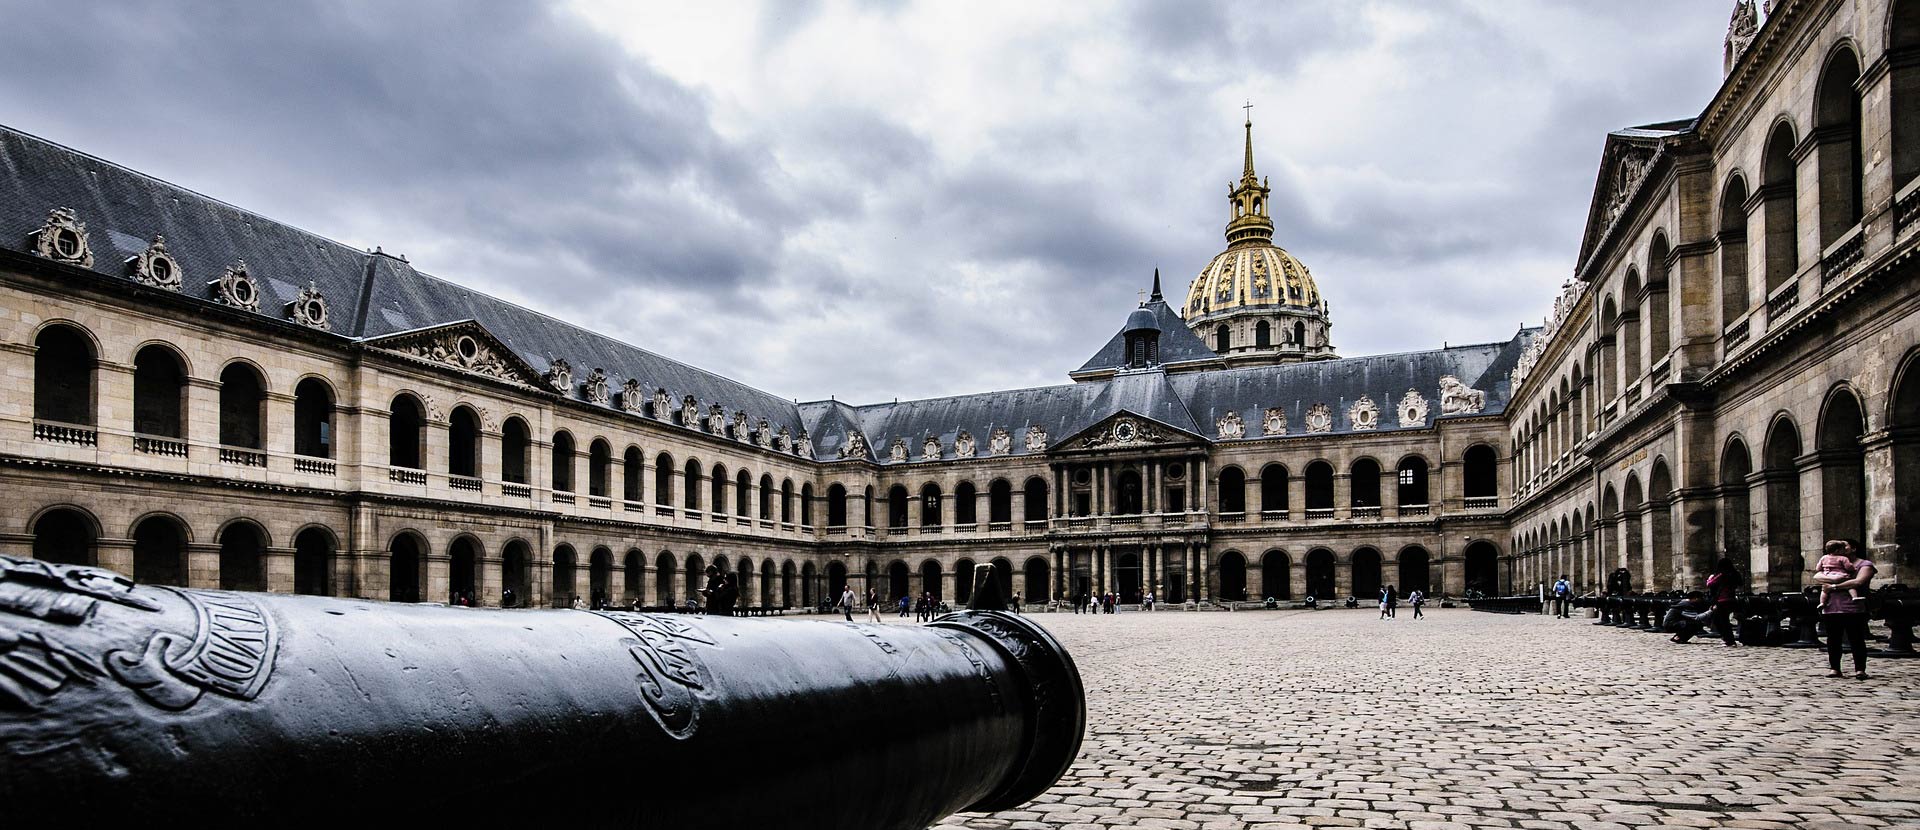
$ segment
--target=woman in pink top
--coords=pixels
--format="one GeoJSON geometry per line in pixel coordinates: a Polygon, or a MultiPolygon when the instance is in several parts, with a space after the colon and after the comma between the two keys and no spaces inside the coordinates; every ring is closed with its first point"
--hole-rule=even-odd
{"type": "Polygon", "coordinates": [[[1867,679],[1866,664],[1866,638],[1868,618],[1864,597],[1876,572],[1872,562],[1859,557],[1857,548],[1847,540],[1831,540],[1824,545],[1823,554],[1846,556],[1851,564],[1850,575],[1843,579],[1822,572],[1815,575],[1815,580],[1824,586],[1821,615],[1827,638],[1827,650],[1832,677],[1841,677],[1841,639],[1845,637],[1852,652],[1856,679],[1867,679]]]}

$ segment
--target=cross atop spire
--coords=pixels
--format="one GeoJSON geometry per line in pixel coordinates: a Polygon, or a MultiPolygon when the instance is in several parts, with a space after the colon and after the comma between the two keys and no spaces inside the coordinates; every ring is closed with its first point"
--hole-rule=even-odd
{"type": "Polygon", "coordinates": [[[1242,107],[1246,110],[1243,174],[1238,183],[1230,186],[1229,200],[1231,205],[1230,221],[1227,227],[1227,237],[1230,244],[1249,243],[1271,243],[1273,228],[1268,208],[1269,190],[1255,173],[1253,157],[1250,112],[1253,105],[1249,102],[1242,107]]]}

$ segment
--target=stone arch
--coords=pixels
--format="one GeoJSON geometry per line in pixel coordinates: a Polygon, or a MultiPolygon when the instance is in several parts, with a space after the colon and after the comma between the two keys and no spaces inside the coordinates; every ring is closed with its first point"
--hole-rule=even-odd
{"type": "Polygon", "coordinates": [[[1764,150],[1761,187],[1764,235],[1763,258],[1766,291],[1770,294],[1794,276],[1798,268],[1797,167],[1793,158],[1793,150],[1796,143],[1795,131],[1790,121],[1782,117],[1772,128],[1764,150]]]}
{"type": "Polygon", "coordinates": [[[572,493],[576,491],[575,472],[576,440],[569,430],[561,429],[554,433],[551,443],[551,489],[556,493],[572,493]]]}
{"type": "Polygon", "coordinates": [[[835,482],[829,485],[827,492],[827,527],[832,528],[841,528],[847,526],[847,490],[841,483],[835,482]]]}
{"type": "Polygon", "coordinates": [[[1855,87],[1860,75],[1860,62],[1852,42],[1843,40],[1832,48],[1825,61],[1816,86],[1813,118],[1818,178],[1820,245],[1823,251],[1860,223],[1863,216],[1864,179],[1861,98],[1855,87]]]}
{"type": "Polygon", "coordinates": [[[1844,539],[1860,544],[1866,537],[1867,518],[1865,455],[1861,441],[1867,427],[1864,409],[1858,396],[1851,387],[1841,384],[1830,389],[1821,407],[1817,429],[1817,450],[1819,468],[1822,527],[1820,535],[1824,539],[1844,539]]]}
{"type": "Polygon", "coordinates": [[[1777,415],[1770,426],[1763,456],[1763,473],[1767,497],[1767,590],[1772,591],[1798,592],[1803,562],[1799,547],[1801,496],[1797,458],[1802,450],[1799,431],[1789,414],[1782,412],[1777,415]]]}
{"type": "Polygon", "coordinates": [[[507,541],[502,550],[501,573],[502,594],[501,603],[503,607],[530,607],[533,602],[531,590],[532,582],[532,546],[524,539],[516,537],[507,541]]]}
{"type": "Polygon", "coordinates": [[[90,426],[94,423],[94,389],[99,350],[92,333],[76,323],[57,319],[41,326],[34,339],[34,419],[38,421],[90,426]]]}
{"type": "Polygon", "coordinates": [[[1667,460],[1663,455],[1655,458],[1649,473],[1647,484],[1647,496],[1650,506],[1649,518],[1650,556],[1652,579],[1650,586],[1658,590],[1669,590],[1682,587],[1677,577],[1681,573],[1707,573],[1711,562],[1676,562],[1673,517],[1674,506],[1672,477],[1667,460]]]}
{"type": "Polygon", "coordinates": [[[186,406],[189,371],[187,360],[176,347],[163,341],[154,341],[142,346],[134,355],[133,390],[133,432],[139,435],[181,440],[186,437],[186,406]]]}
{"type": "Polygon", "coordinates": [[[1432,588],[1429,553],[1423,546],[1411,545],[1402,549],[1398,556],[1397,590],[1404,596],[1416,590],[1426,594],[1432,593],[1432,588]]]}
{"type": "Polygon", "coordinates": [[[1245,494],[1245,473],[1238,465],[1225,465],[1220,470],[1217,477],[1217,483],[1219,511],[1224,514],[1244,513],[1246,509],[1245,494]]]}
{"type": "Polygon", "coordinates": [[[130,534],[133,540],[133,579],[140,584],[186,587],[188,578],[187,547],[192,538],[187,524],[175,514],[164,512],[153,512],[143,516],[134,523],[130,534]]]}
{"type": "Polygon", "coordinates": [[[1719,247],[1719,270],[1721,309],[1720,324],[1722,328],[1731,326],[1749,309],[1751,302],[1748,275],[1747,247],[1748,216],[1746,212],[1748,189],[1744,173],[1736,170],[1729,174],[1721,189],[1717,239],[1719,247]]]}
{"type": "Polygon", "coordinates": [[[656,604],[661,607],[671,607],[675,605],[674,587],[678,570],[674,553],[663,549],[655,558],[655,576],[656,604]]]}
{"type": "Polygon", "coordinates": [[[471,533],[461,533],[448,544],[448,604],[461,605],[463,600],[470,606],[480,606],[483,587],[482,562],[485,556],[483,542],[471,533]]]}
{"type": "Polygon", "coordinates": [[[552,578],[551,603],[554,608],[569,608],[578,596],[577,581],[578,558],[576,549],[570,544],[562,543],[555,547],[552,555],[551,570],[552,578]]]}
{"type": "Polygon", "coordinates": [[[1890,5],[1886,27],[1886,40],[1891,79],[1891,143],[1893,173],[1892,192],[1898,193],[1920,173],[1920,63],[1913,58],[1920,53],[1920,0],[1895,0],[1890,5]]]}
{"type": "Polygon", "coordinates": [[[964,480],[956,484],[953,497],[954,505],[954,524],[960,526],[972,526],[977,524],[977,492],[975,486],[971,481],[964,480]]]}
{"type": "Polygon", "coordinates": [[[518,415],[511,415],[502,423],[502,478],[505,482],[523,485],[531,484],[532,476],[531,464],[532,452],[532,433],[526,420],[518,415]]]}
{"type": "MultiPolygon", "coordinates": [[[[1305,506],[1306,511],[1331,511],[1334,506],[1334,473],[1332,464],[1323,459],[1315,459],[1304,468],[1305,506]]],[[[1314,517],[1311,512],[1308,517],[1314,517]]]]}
{"type": "Polygon", "coordinates": [[[1276,462],[1265,465],[1260,471],[1260,491],[1261,495],[1260,508],[1263,513],[1285,514],[1289,508],[1288,488],[1289,484],[1289,471],[1285,464],[1276,462]]]}
{"type": "Polygon", "coordinates": [[[1262,599],[1291,600],[1291,558],[1284,550],[1274,549],[1264,553],[1261,558],[1261,586],[1260,591],[1262,599]]]}
{"type": "Polygon", "coordinates": [[[425,599],[426,571],[429,549],[427,541],[423,534],[415,530],[409,529],[394,533],[387,544],[388,558],[388,600],[395,602],[420,602],[425,599]]]}
{"type": "Polygon", "coordinates": [[[331,596],[336,594],[333,575],[337,553],[340,545],[338,536],[328,527],[318,524],[309,524],[297,530],[293,536],[294,556],[294,593],[304,595],[331,596]]]}
{"type": "Polygon", "coordinates": [[[928,558],[922,562],[919,569],[920,591],[931,595],[937,600],[943,597],[944,593],[942,589],[943,573],[940,563],[936,559],[928,558]]]}
{"type": "Polygon", "coordinates": [[[1498,468],[1497,454],[1491,445],[1479,443],[1465,448],[1462,457],[1462,492],[1465,498],[1498,498],[1498,468]]]}
{"type": "Polygon", "coordinates": [[[1023,603],[1045,603],[1051,601],[1050,565],[1044,556],[1031,556],[1025,561],[1024,570],[1023,603]]]}
{"type": "Polygon", "coordinates": [[[244,359],[233,359],[223,367],[219,376],[218,407],[219,416],[218,442],[223,446],[255,450],[264,450],[267,432],[266,405],[269,388],[265,374],[257,364],[244,359]]]}
{"type": "Polygon", "coordinates": [[[296,455],[314,458],[332,458],[336,442],[334,421],[336,394],[331,384],[324,378],[310,375],[302,378],[295,384],[294,419],[294,451],[296,455]]]}
{"type": "Polygon", "coordinates": [[[588,493],[590,497],[610,498],[612,457],[611,444],[607,439],[597,435],[589,444],[588,473],[588,493]]]}
{"type": "Polygon", "coordinates": [[[1379,551],[1371,546],[1363,546],[1354,550],[1349,558],[1351,595],[1358,597],[1363,601],[1377,600],[1383,588],[1382,557],[1379,551]]]}
{"type": "Polygon", "coordinates": [[[1466,590],[1489,596],[1497,595],[1499,591],[1499,552],[1492,542],[1484,540],[1474,540],[1467,545],[1464,552],[1464,579],[1466,590]]]}
{"type": "Polygon", "coordinates": [[[464,403],[454,407],[449,414],[449,432],[448,471],[450,475],[468,478],[478,478],[483,468],[482,451],[482,423],[478,415],[472,407],[464,403]]]}
{"type": "MultiPolygon", "coordinates": [[[[1893,439],[1892,446],[1894,491],[1892,495],[1893,541],[1897,547],[1891,558],[1909,565],[1920,561],[1920,348],[1909,352],[1896,372],[1888,402],[1885,422],[1893,439]]],[[[1905,7],[1914,10],[1915,46],[1920,50],[1920,0],[1905,0],[1905,7]]],[[[1874,542],[1884,545],[1884,538],[1876,538],[1874,542]]],[[[1913,80],[1920,85],[1920,75],[1913,80]]]]}
{"type": "Polygon", "coordinates": [[[28,521],[27,530],[33,537],[31,552],[34,559],[58,564],[88,566],[98,566],[98,540],[101,534],[100,525],[92,513],[79,506],[67,504],[57,504],[41,509],[28,521]]]}
{"type": "Polygon", "coordinates": [[[1323,602],[1331,602],[1336,595],[1336,557],[1331,550],[1324,548],[1316,548],[1309,551],[1306,558],[1305,589],[1307,596],[1323,602]]]}
{"type": "Polygon", "coordinates": [[[246,518],[230,519],[217,531],[216,541],[219,546],[219,585],[222,590],[259,592],[267,590],[266,571],[266,554],[271,542],[266,531],[257,521],[246,518]]]}

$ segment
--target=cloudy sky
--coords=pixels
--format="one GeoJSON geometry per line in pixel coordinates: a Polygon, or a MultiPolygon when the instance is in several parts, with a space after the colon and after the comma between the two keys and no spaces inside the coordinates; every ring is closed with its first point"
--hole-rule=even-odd
{"type": "Polygon", "coordinates": [[[1263,3],[717,2],[167,2],[55,4],[0,0],[0,121],[350,244],[408,254],[416,266],[788,397],[874,401],[1059,383],[1117,329],[1157,265],[1175,296],[1223,243],[1227,185],[1240,171],[1242,103],[1253,101],[1256,164],[1273,186],[1278,241],[1308,265],[1333,308],[1335,346],[1351,356],[1501,339],[1542,315],[1572,266],[1606,130],[1696,115],[1719,83],[1721,40],[1732,3],[1724,0],[1272,0],[1263,3]]]}

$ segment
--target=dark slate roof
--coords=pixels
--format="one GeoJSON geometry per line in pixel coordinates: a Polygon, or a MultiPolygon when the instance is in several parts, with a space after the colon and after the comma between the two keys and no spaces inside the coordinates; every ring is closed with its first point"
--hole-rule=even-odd
{"type": "Polygon", "coordinates": [[[796,405],[789,400],[426,274],[395,257],[359,250],[16,130],[0,127],[0,245],[29,250],[28,237],[55,207],[72,207],[87,229],[96,272],[119,278],[127,274],[126,260],[144,251],[153,235],[162,234],[185,275],[182,294],[211,302],[206,283],[243,258],[261,290],[261,314],[284,319],[283,306],[311,281],[327,298],[337,335],[365,339],[466,319],[478,321],[531,365],[542,370],[556,357],[568,360],[580,380],[593,368],[605,368],[615,388],[628,377],[638,378],[648,391],[664,386],[676,402],[692,394],[704,409],[713,402],[797,432],[802,424],[796,405]]]}
{"type": "MultiPolygon", "coordinates": [[[[1216,359],[1216,353],[1188,328],[1182,318],[1164,300],[1156,299],[1147,302],[1143,308],[1152,312],[1161,332],[1159,343],[1159,358],[1161,364],[1175,364],[1192,360],[1216,359]]],[[[1125,334],[1127,326],[1123,325],[1106,344],[1078,369],[1075,373],[1121,368],[1127,365],[1125,334]]]]}

